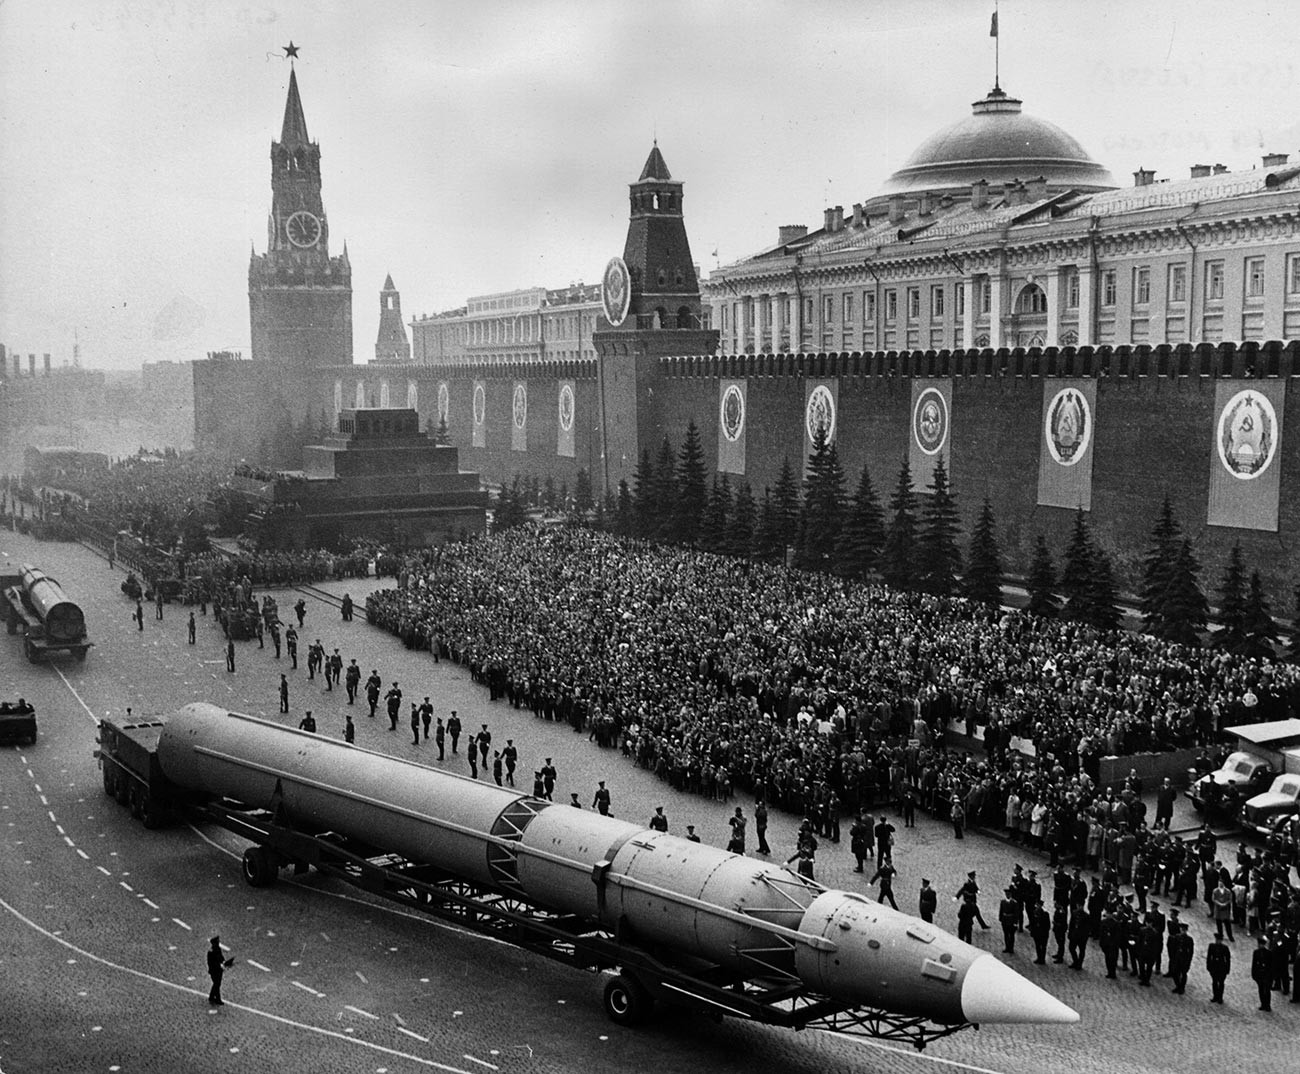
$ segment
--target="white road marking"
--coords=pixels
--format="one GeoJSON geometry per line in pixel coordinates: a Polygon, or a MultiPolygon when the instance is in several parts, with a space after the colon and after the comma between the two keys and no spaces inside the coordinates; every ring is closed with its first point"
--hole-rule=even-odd
{"type": "Polygon", "coordinates": [[[71,838],[65,835],[63,836],[64,840],[66,844],[70,847],[75,847],[75,844],[71,838]]]}
{"type": "Polygon", "coordinates": [[[471,1055],[467,1054],[463,1054],[463,1058],[467,1060],[478,1064],[484,1067],[494,1070],[499,1070],[500,1067],[489,1062],[478,1059],[471,1055]]]}
{"type": "Polygon", "coordinates": [[[47,811],[50,818],[51,822],[57,824],[57,819],[52,811],[47,811]]]}
{"type": "Polygon", "coordinates": [[[89,860],[89,855],[80,848],[76,848],[76,852],[85,860],[89,860]]]}
{"type": "Polygon", "coordinates": [[[345,1005],[345,1009],[362,1016],[374,1020],[380,1020],[378,1016],[372,1013],[350,1005],[345,1005]]]}
{"type": "Polygon", "coordinates": [[[173,918],[172,921],[184,929],[188,931],[193,931],[191,927],[186,923],[180,919],[176,918],[173,918]]]}
{"type": "MultiPolygon", "coordinates": [[[[226,1006],[285,1026],[361,1047],[389,1056],[407,1060],[426,1067],[456,1074],[473,1074],[463,1068],[459,1068],[348,1035],[344,1033],[294,1020],[227,999],[226,1006]]],[[[0,897],[0,907],[35,932],[92,961],[109,968],[175,991],[198,998],[206,998],[206,993],[196,988],[190,988],[121,964],[91,953],[53,934],[22,914],[0,897]]]]}
{"type": "Polygon", "coordinates": [[[368,984],[368,980],[363,973],[359,971],[355,971],[356,976],[361,980],[363,984],[368,984]]]}
{"type": "Polygon", "coordinates": [[[852,1043],[901,1056],[936,1063],[980,1074],[1003,1074],[1003,1072],[950,1059],[943,1058],[926,1053],[908,1049],[893,1047],[886,1044],[855,1037],[852,1043]]]}
{"type": "Polygon", "coordinates": [[[429,1043],[429,1038],[421,1035],[411,1030],[402,1027],[398,1027],[400,1032],[424,1043],[429,1043]]]}
{"type": "Polygon", "coordinates": [[[246,960],[247,964],[263,972],[270,972],[269,968],[253,960],[250,959],[246,960]]]}
{"type": "Polygon", "coordinates": [[[324,998],[325,994],[316,990],[313,988],[294,979],[291,983],[295,986],[303,990],[312,994],[318,998],[324,998]]]}
{"type": "Polygon", "coordinates": [[[95,867],[105,875],[111,877],[112,872],[100,864],[95,867]]]}
{"type": "Polygon", "coordinates": [[[129,892],[134,892],[133,887],[124,881],[119,881],[119,885],[123,888],[129,892]]]}
{"type": "Polygon", "coordinates": [[[159,906],[155,903],[148,899],[141,896],[143,902],[149,906],[153,909],[158,910],[159,906]]]}
{"type": "Polygon", "coordinates": [[[41,786],[37,783],[38,784],[34,784],[34,786],[39,795],[42,791],[42,790],[41,786]]]}
{"type": "Polygon", "coordinates": [[[47,798],[41,793],[40,797],[42,804],[48,807],[49,803],[47,798]]]}
{"type": "Polygon", "coordinates": [[[99,722],[92,711],[86,704],[77,691],[72,685],[58,666],[54,664],[54,669],[65,686],[81,706],[91,721],[98,726],[99,722]]]}

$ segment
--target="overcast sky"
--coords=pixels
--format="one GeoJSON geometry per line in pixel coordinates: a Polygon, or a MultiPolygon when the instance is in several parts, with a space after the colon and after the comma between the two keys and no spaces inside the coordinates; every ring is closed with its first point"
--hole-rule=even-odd
{"type": "MultiPolygon", "coordinates": [[[[964,117],[993,82],[992,0],[541,0],[532,3],[322,0],[0,0],[0,343],[69,362],[76,330],[86,367],[131,369],[143,361],[195,359],[214,349],[249,350],[247,271],[250,248],[265,251],[270,194],[269,144],[279,134],[290,67],[281,48],[291,39],[301,47],[296,69],[310,136],[319,143],[332,253],[347,243],[353,267],[355,361],[372,357],[384,274],[392,272],[407,317],[462,305],[469,294],[598,280],[606,259],[623,251],[629,182],[636,179],[655,136],[674,177],[685,182],[685,216],[695,259],[705,271],[771,244],[781,223],[819,224],[824,206],[864,200],[930,132],[964,117]]],[[[1001,6],[1001,82],[1033,114],[1062,126],[1126,185],[1139,165],[1178,179],[1200,161],[1248,169],[1267,151],[1300,153],[1300,108],[1294,95],[1300,5],[1293,1],[1005,0],[1001,6]]]]}

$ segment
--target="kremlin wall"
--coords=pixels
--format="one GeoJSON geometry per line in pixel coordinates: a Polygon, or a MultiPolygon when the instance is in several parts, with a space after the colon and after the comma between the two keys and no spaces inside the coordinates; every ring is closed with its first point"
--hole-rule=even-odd
{"type": "MultiPolygon", "coordinates": [[[[1276,611],[1289,612],[1300,560],[1288,537],[1300,523],[1299,417],[1290,384],[1300,337],[1300,169],[1276,154],[1248,173],[1196,165],[1188,179],[1163,183],[1144,169],[1123,189],[1062,130],[1023,113],[997,86],[963,121],[925,142],[882,191],[845,212],[828,208],[821,228],[783,227],[776,245],[699,281],[687,238],[681,181],[673,178],[656,144],[629,190],[629,225],[623,256],[612,260],[600,286],[570,296],[540,288],[472,299],[456,311],[412,319],[410,350],[386,322],[375,362],[362,366],[330,361],[341,340],[315,361],[296,348],[275,354],[276,331],[255,333],[252,360],[194,363],[195,429],[199,448],[273,466],[248,454],[273,423],[333,424],[345,409],[408,406],[431,435],[442,423],[463,467],[494,483],[532,474],[572,485],[586,469],[598,495],[633,479],[642,451],[655,457],[665,436],[677,450],[692,420],[701,432],[708,467],[749,483],[758,499],[775,482],[785,459],[799,469],[819,423],[831,432],[851,491],[865,465],[885,501],[906,458],[922,494],[938,458],[945,459],[967,530],[986,496],[993,505],[1009,573],[1024,573],[1040,532],[1059,558],[1079,506],[1130,588],[1162,498],[1168,495],[1212,586],[1235,542],[1265,578],[1276,611]]],[[[273,213],[267,269],[250,279],[250,304],[260,325],[280,302],[290,311],[295,279],[330,267],[323,222],[296,233],[273,213]],[[276,294],[253,293],[273,277],[276,294]]],[[[295,81],[286,110],[284,141],[307,138],[295,81]]],[[[273,146],[273,202],[282,197],[277,144],[273,146]]],[[[381,294],[382,307],[401,309],[390,277],[381,294]]],[[[335,296],[341,310],[352,294],[339,280],[335,296]]],[[[305,200],[325,216],[318,188],[305,200]]]]}

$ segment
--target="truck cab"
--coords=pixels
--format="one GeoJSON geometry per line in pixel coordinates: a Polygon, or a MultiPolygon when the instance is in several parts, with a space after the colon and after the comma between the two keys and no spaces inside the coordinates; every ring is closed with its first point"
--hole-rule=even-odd
{"type": "Polygon", "coordinates": [[[1275,778],[1268,790],[1249,798],[1243,806],[1241,817],[1243,827],[1266,837],[1272,833],[1272,821],[1279,816],[1288,816],[1300,808],[1300,774],[1285,773],[1275,778]]]}
{"type": "Polygon", "coordinates": [[[1242,802],[1267,788],[1277,773],[1266,759],[1244,751],[1237,751],[1230,754],[1219,768],[1193,782],[1187,793],[1196,811],[1217,812],[1230,816],[1234,815],[1242,802]]]}

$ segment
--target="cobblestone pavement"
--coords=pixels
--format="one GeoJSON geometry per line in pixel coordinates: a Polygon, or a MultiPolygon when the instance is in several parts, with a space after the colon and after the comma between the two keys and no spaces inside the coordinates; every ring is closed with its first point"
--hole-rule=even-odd
{"type": "MultiPolygon", "coordinates": [[[[1273,1014],[1259,1014],[1246,968],[1251,943],[1238,938],[1225,1007],[1210,1006],[1202,958],[1210,931],[1201,913],[1191,914],[1198,955],[1187,997],[1171,996],[1166,979],[1145,990],[1128,977],[1106,982],[1095,946],[1083,973],[1032,965],[1021,942],[1011,964],[1081,1013],[1081,1024],[1070,1028],[990,1027],[933,1043],[925,1052],[814,1032],[798,1034],[669,1012],[636,1032],[608,1024],[600,1007],[600,981],[484,938],[408,914],[314,875],[261,890],[246,888],[238,872],[239,840],[223,830],[178,826],[147,833],[103,795],[95,760],[92,717],[165,714],[184,702],[202,699],[292,725],[311,707],[322,734],[341,735],[347,695],[307,679],[304,650],[312,638],[401,685],[408,701],[429,695],[441,717],[456,708],[468,732],[487,722],[496,744],[513,737],[520,750],[520,786],[547,755],[558,767],[557,802],[575,791],[588,809],[598,780],[607,780],[617,816],[645,819],[662,804],[675,834],[693,822],[705,841],[724,846],[733,805],[678,793],[587,737],[489,700],[464,670],[411,651],[358,619],[348,625],[324,602],[310,600],[298,672],[253,642],[237,643],[236,673],[225,672],[221,631],[199,616],[198,645],[186,644],[187,609],[172,604],[138,631],[118,587],[125,575],[80,546],[45,544],[0,532],[0,564],[31,561],[50,571],[85,609],[95,647],[84,664],[27,665],[16,639],[0,638],[0,696],[23,695],[37,703],[42,738],[34,747],[0,747],[0,1072],[232,1070],[393,1071],[422,1070],[583,1071],[596,1062],[610,1070],[748,1070],[916,1072],[936,1068],[1027,1074],[1048,1070],[1129,1074],[1271,1073],[1294,1066],[1300,1007],[1275,1002],[1273,1014]],[[202,952],[216,931],[238,961],[225,980],[226,1008],[208,1007],[202,952]],[[279,715],[276,687],[281,670],[289,676],[291,712],[279,715]]],[[[896,890],[902,910],[913,913],[920,876],[930,877],[941,894],[938,925],[956,930],[953,894],[968,868],[978,868],[987,917],[1013,864],[1042,865],[1022,849],[974,834],[956,843],[949,828],[921,815],[915,829],[898,831],[896,890]]],[[[358,744],[467,774],[463,751],[439,764],[432,742],[412,746],[404,717],[392,733],[382,712],[373,720],[356,708],[358,744]]],[[[817,878],[830,886],[871,893],[846,849],[823,842],[817,878]]],[[[773,813],[769,835],[775,857],[792,852],[797,818],[773,813]]],[[[375,580],[354,579],[324,586],[363,603],[375,580]]],[[[976,932],[975,944],[999,952],[1000,934],[976,932]]],[[[286,616],[297,594],[275,593],[286,616]]]]}

